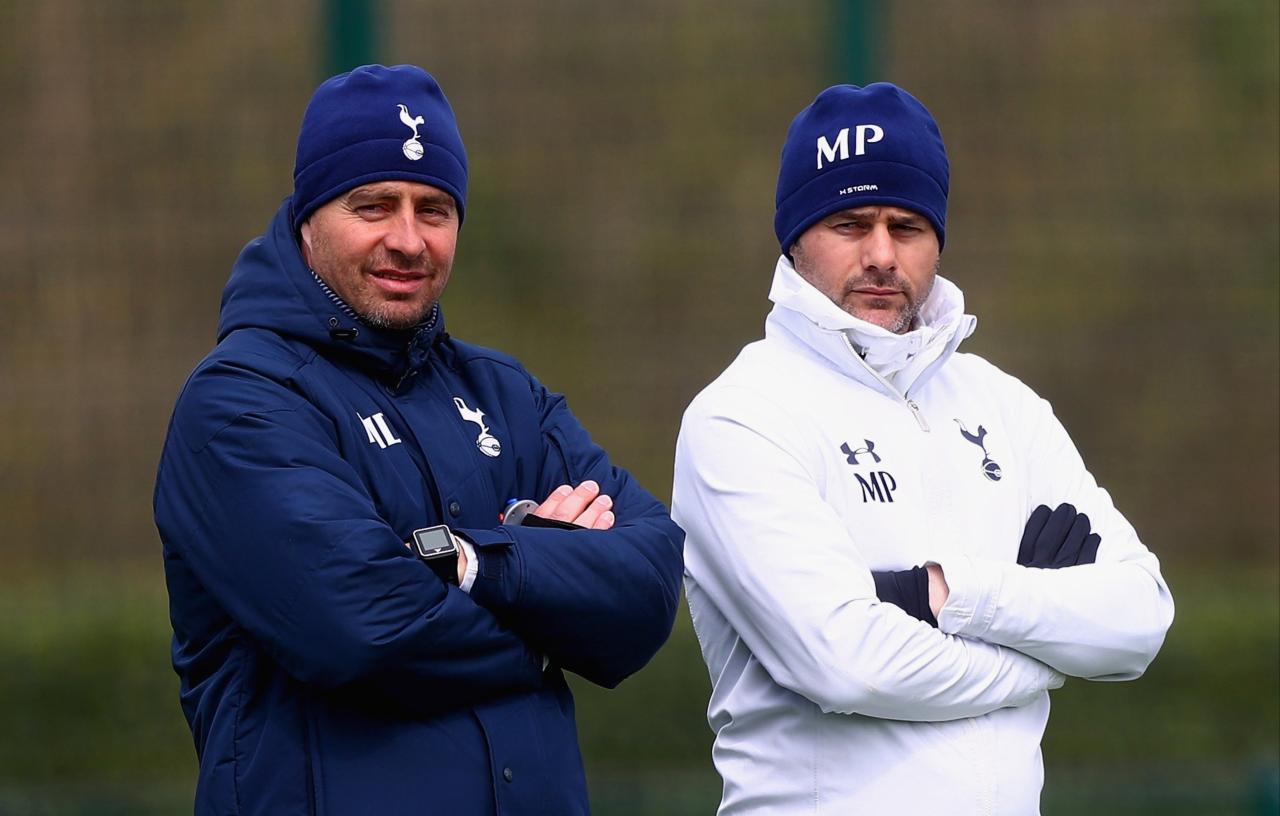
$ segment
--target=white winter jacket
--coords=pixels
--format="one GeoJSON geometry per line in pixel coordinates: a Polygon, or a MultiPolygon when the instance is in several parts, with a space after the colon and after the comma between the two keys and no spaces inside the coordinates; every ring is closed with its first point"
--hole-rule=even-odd
{"type": "Polygon", "coordinates": [[[955,347],[974,330],[959,289],[940,276],[922,311],[920,329],[898,336],[852,317],[799,277],[784,256],[775,273],[765,339],[748,345],[726,371],[695,399],[685,413],[676,454],[673,515],[686,532],[686,590],[693,621],[714,686],[707,715],[715,736],[714,761],[725,782],[720,814],[1036,814],[1043,776],[1040,743],[1049,712],[1049,694],[1069,676],[1103,680],[1136,679],[1153,659],[1172,620],[1173,604],[1158,563],[1095,481],[1047,403],[1016,379],[955,347]],[[1029,569],[1014,563],[1023,529],[1034,507],[1067,502],[1086,514],[1102,541],[1096,564],[1053,570],[1029,569]],[[941,564],[951,591],[935,629],[876,597],[871,570],[901,570],[928,562],[941,564]]]}

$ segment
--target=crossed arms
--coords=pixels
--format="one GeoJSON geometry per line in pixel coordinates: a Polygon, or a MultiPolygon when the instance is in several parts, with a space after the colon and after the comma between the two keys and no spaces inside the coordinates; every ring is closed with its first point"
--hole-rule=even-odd
{"type": "MultiPolygon", "coordinates": [[[[180,401],[162,460],[154,504],[168,559],[201,590],[224,615],[221,625],[246,634],[290,675],[318,687],[362,687],[416,712],[420,700],[446,701],[451,708],[541,687],[543,657],[600,685],[614,685],[646,663],[670,632],[677,601],[682,536],[660,504],[595,446],[559,398],[529,378],[541,429],[559,442],[543,444],[542,460],[527,463],[543,497],[563,483],[593,482],[612,497],[608,508],[588,504],[617,517],[610,529],[572,530],[509,528],[462,530],[477,546],[480,570],[470,594],[446,585],[404,548],[405,534],[383,519],[368,489],[334,443],[332,420],[314,406],[271,380],[237,370],[234,399],[253,409],[218,406],[231,420],[213,419],[198,375],[180,401]]],[[[215,398],[227,403],[225,382],[216,384],[215,398]]]]}
{"type": "MultiPolygon", "coordinates": [[[[1117,679],[1139,675],[1157,651],[1173,611],[1155,560],[1093,482],[1051,412],[1032,434],[1038,456],[1053,457],[1053,473],[1030,490],[1034,501],[1050,494],[1088,509],[1103,542],[1095,564],[1064,569],[1039,569],[963,556],[938,560],[950,590],[935,629],[878,598],[872,573],[843,517],[822,497],[820,474],[811,471],[814,442],[806,433],[809,424],[753,393],[730,400],[697,400],[687,413],[677,448],[673,514],[687,533],[686,570],[777,684],[813,701],[824,711],[915,721],[939,721],[975,716],[1003,707],[1025,704],[1071,675],[1117,679]]],[[[1050,462],[1030,461],[1028,467],[1048,470],[1050,462]]]]}

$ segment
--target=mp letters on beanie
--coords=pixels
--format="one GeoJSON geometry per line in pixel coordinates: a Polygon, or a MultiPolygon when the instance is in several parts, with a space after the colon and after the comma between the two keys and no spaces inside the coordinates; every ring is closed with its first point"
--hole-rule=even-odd
{"type": "Polygon", "coordinates": [[[464,215],[469,166],[454,114],[436,79],[422,69],[411,65],[394,66],[368,65],[326,80],[315,92],[303,116],[297,146],[292,203],[292,227],[296,230],[317,208],[352,188],[375,181],[398,180],[421,182],[442,189],[455,199],[460,223],[464,215]]]}
{"type": "Polygon", "coordinates": [[[839,85],[826,89],[792,121],[782,152],[776,198],[775,231],[783,252],[789,257],[792,244],[814,223],[836,211],[873,204],[897,206],[919,213],[929,221],[937,233],[940,249],[944,243],[947,198],[949,187],[949,163],[937,124],[926,108],[911,95],[890,83],[875,83],[867,86],[839,85]]]}

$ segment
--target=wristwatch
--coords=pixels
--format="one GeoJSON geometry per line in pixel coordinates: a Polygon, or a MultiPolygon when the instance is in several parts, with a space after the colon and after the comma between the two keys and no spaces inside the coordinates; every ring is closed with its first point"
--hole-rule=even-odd
{"type": "Polygon", "coordinates": [[[413,547],[416,555],[443,580],[447,583],[455,585],[459,583],[457,574],[460,546],[454,533],[445,524],[414,530],[412,536],[413,547]]]}

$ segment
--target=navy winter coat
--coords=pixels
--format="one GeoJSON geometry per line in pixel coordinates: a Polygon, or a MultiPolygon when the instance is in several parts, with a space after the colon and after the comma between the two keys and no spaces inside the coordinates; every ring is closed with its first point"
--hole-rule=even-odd
{"type": "Polygon", "coordinates": [[[642,667],[669,635],[677,603],[683,537],[661,504],[595,446],[558,394],[550,393],[512,357],[455,340],[443,331],[443,318],[409,336],[367,328],[323,289],[306,267],[289,226],[287,201],[265,234],[243,250],[224,293],[217,348],[197,366],[178,399],[159,467],[155,497],[174,627],[173,660],[200,762],[196,814],[449,814],[580,814],[589,810],[571,700],[561,669],[610,688],[642,667]],[[607,532],[500,527],[497,518],[508,498],[544,499],[557,485],[595,479],[615,501],[616,526],[607,532]],[[414,528],[443,523],[476,542],[480,572],[469,594],[442,582],[404,547],[414,528]],[[488,454],[479,443],[481,424],[466,418],[456,400],[485,416],[488,454]]]}

